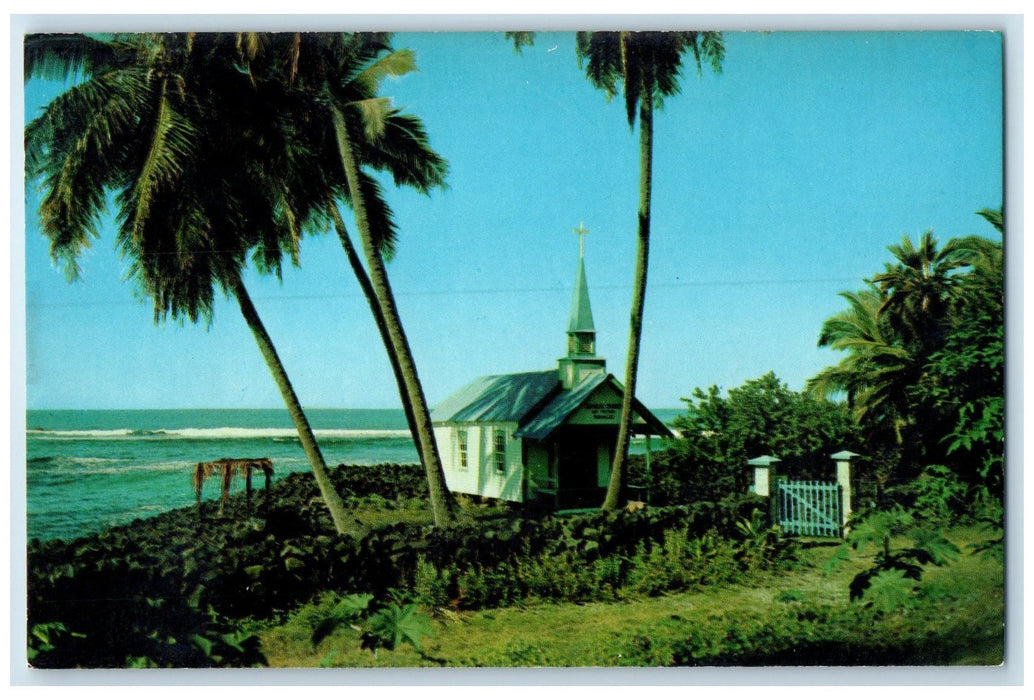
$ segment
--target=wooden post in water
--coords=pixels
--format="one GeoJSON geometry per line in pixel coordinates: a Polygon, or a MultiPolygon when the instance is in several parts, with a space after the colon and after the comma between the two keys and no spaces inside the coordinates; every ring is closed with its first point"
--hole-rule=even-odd
{"type": "Polygon", "coordinates": [[[830,456],[836,461],[836,482],[840,486],[841,498],[841,519],[842,533],[846,536],[848,529],[847,525],[851,512],[851,500],[850,463],[852,458],[859,455],[848,450],[843,450],[830,456]]]}

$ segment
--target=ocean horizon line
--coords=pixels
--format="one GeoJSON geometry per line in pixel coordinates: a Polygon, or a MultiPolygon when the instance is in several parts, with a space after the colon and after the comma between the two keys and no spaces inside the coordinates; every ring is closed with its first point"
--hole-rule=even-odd
{"type": "MultiPolygon", "coordinates": [[[[25,406],[25,412],[60,411],[96,411],[121,412],[190,411],[282,411],[286,413],[287,409],[283,407],[236,407],[216,406],[198,407],[194,406],[178,407],[161,407],[157,408],[137,407],[128,408],[114,407],[92,407],[88,408],[76,407],[31,407],[25,406]]],[[[367,411],[404,411],[403,407],[364,407],[346,406],[340,407],[314,406],[312,407],[303,407],[305,411],[323,411],[344,410],[367,411]]],[[[685,406],[661,406],[650,409],[654,411],[685,411],[685,406]]]]}

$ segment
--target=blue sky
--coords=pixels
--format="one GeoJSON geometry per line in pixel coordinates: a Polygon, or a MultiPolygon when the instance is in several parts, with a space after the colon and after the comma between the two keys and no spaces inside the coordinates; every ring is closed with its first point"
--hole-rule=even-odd
{"type": "MultiPolygon", "coordinates": [[[[696,387],[732,388],[771,370],[795,389],[839,356],[815,346],[822,321],[844,307],[836,292],[858,289],[890,259],[885,246],[931,228],[940,240],[972,233],[994,234],[974,211],[1002,204],[1002,48],[999,34],[970,32],[797,33],[728,32],[724,73],[687,71],[682,90],[656,117],[651,265],[638,394],[650,407],[674,407],[696,387]]],[[[432,144],[450,163],[449,189],[427,197],[399,190],[389,193],[401,230],[399,253],[388,268],[428,399],[433,405],[478,375],[549,368],[561,354],[578,250],[574,227],[586,223],[586,268],[601,353],[619,379],[623,373],[636,215],[638,139],[628,127],[620,99],[608,104],[578,71],[572,33],[544,33],[518,56],[500,34],[397,34],[394,44],[415,49],[420,72],[386,84],[383,92],[425,121],[432,144]]],[[[152,323],[150,306],[121,281],[125,267],[114,250],[110,226],[83,260],[84,278],[70,285],[51,263],[35,217],[36,194],[26,191],[26,397],[31,408],[280,407],[281,400],[234,302],[220,301],[212,327],[152,323]]],[[[376,329],[335,237],[309,237],[303,243],[300,269],[286,270],[282,283],[249,275],[247,283],[304,405],[315,407],[395,407],[399,399],[376,329]]],[[[60,91],[61,86],[29,83],[25,95],[26,119],[60,91]]]]}

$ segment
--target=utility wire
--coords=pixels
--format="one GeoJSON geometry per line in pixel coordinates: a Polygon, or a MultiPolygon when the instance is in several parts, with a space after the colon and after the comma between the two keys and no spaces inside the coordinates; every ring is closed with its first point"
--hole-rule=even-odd
{"type": "MultiPolygon", "coordinates": [[[[779,286],[834,283],[850,284],[861,282],[854,278],[809,278],[805,279],[714,280],[698,281],[655,282],[648,283],[648,289],[659,288],[685,288],[779,286]]],[[[494,294],[524,294],[570,292],[570,286],[553,286],[549,287],[458,289],[407,291],[394,290],[395,297],[460,296],[494,294]]],[[[271,296],[253,296],[254,301],[332,300],[363,297],[359,291],[354,293],[320,294],[290,294],[271,296]]],[[[123,300],[71,302],[35,302],[27,299],[27,305],[38,308],[55,307],[75,307],[129,305],[131,301],[123,300]]],[[[593,285],[593,290],[626,290],[632,287],[628,284],[593,285]]]]}

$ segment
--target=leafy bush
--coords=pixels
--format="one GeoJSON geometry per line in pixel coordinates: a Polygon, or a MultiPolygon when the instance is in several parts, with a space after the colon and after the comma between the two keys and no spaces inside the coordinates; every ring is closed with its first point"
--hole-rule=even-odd
{"type": "Polygon", "coordinates": [[[943,526],[962,516],[970,513],[972,504],[969,498],[969,487],[952,471],[943,465],[931,465],[924,468],[917,478],[888,491],[888,496],[914,513],[916,517],[934,526],[943,526]]]}
{"type": "Polygon", "coordinates": [[[885,611],[897,609],[906,604],[916,590],[915,583],[921,580],[923,567],[930,564],[941,566],[958,559],[959,548],[938,532],[921,527],[912,514],[898,506],[888,510],[873,511],[850,523],[850,530],[843,545],[839,547],[827,566],[828,572],[848,558],[850,550],[856,550],[867,545],[874,545],[878,548],[871,567],[855,576],[850,585],[851,600],[865,600],[866,604],[885,611]],[[911,546],[892,547],[892,538],[906,536],[911,539],[911,546]]]}
{"type": "MultiPolygon", "coordinates": [[[[122,667],[129,664],[168,666],[248,665],[262,662],[250,640],[238,638],[235,620],[268,618],[292,609],[324,592],[365,593],[385,600],[395,588],[408,589],[434,606],[473,609],[531,600],[605,600],[636,592],[628,583],[636,553],[666,561],[664,579],[653,588],[705,585],[743,569],[749,557],[734,561],[726,538],[740,539],[736,525],[757,506],[758,498],[746,495],[676,507],[528,519],[515,512],[494,513],[483,522],[443,530],[401,523],[379,528],[360,539],[335,535],[310,477],[294,474],[274,484],[263,509],[250,509],[241,495],[231,498],[227,518],[215,518],[217,504],[179,510],[74,541],[30,542],[28,549],[28,628],[59,624],[87,638],[61,634],[55,625],[48,636],[50,649],[41,644],[35,663],[49,666],[122,667]]],[[[392,502],[415,490],[418,470],[391,466],[336,469],[333,476],[346,497],[365,498],[375,495],[392,502]]]]}
{"type": "Polygon", "coordinates": [[[650,488],[651,502],[657,505],[687,504],[697,501],[718,501],[731,493],[746,493],[749,480],[746,460],[764,454],[778,455],[783,461],[783,466],[793,478],[827,478],[832,467],[828,454],[859,443],[859,432],[845,405],[812,398],[806,394],[792,391],[771,372],[730,390],[725,397],[717,386],[694,390],[691,398],[683,399],[686,404],[686,414],[677,418],[674,425],[681,435],[666,450],[651,455],[651,470],[646,473],[644,460],[639,459],[629,464],[629,481],[650,488]]]}

